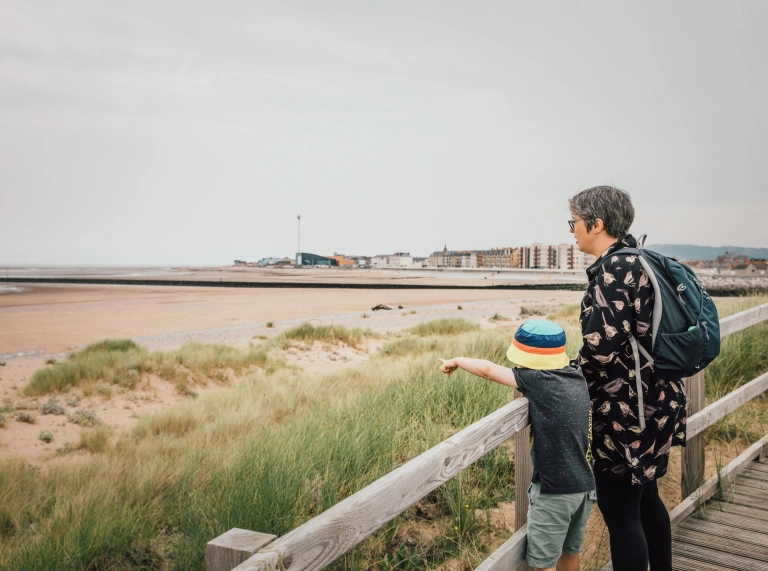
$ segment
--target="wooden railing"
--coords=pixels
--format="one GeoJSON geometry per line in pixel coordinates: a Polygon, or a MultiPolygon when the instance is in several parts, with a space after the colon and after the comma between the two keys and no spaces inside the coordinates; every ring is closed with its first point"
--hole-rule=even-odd
{"type": "MultiPolygon", "coordinates": [[[[468,466],[510,438],[515,438],[516,533],[478,567],[478,571],[509,569],[529,570],[524,560],[526,543],[527,490],[532,474],[529,444],[528,400],[515,393],[518,398],[386,475],[280,538],[262,533],[233,529],[212,541],[206,547],[206,571],[231,571],[319,570],[332,562],[468,466]]],[[[704,429],[750,400],[768,390],[768,372],[708,406],[704,406],[704,372],[686,380],[688,400],[687,445],[683,450],[681,488],[683,501],[670,515],[673,525],[681,521],[714,492],[717,482],[713,479],[704,483],[704,429]]],[[[768,303],[721,320],[721,338],[768,319],[768,303]]],[[[721,477],[735,475],[743,463],[762,453],[768,444],[767,437],[751,447],[721,473],[721,477]]]]}

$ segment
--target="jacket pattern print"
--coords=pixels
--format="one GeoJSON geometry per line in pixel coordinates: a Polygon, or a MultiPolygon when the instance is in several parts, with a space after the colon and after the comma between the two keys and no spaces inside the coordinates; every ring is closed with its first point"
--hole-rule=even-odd
{"type": "Polygon", "coordinates": [[[621,248],[638,246],[635,238],[628,234],[618,239],[587,271],[589,283],[581,305],[580,322],[584,342],[578,358],[588,385],[593,409],[593,451],[595,471],[610,471],[620,476],[631,477],[632,484],[645,484],[665,474],[672,446],[685,445],[686,401],[683,383],[680,379],[662,379],[656,375],[651,364],[640,355],[644,410],[639,412],[634,355],[629,339],[632,334],[641,346],[650,354],[652,334],[651,326],[654,297],[653,287],[636,255],[613,253],[621,248]],[[638,414],[645,414],[645,429],[640,428],[638,414]]]}

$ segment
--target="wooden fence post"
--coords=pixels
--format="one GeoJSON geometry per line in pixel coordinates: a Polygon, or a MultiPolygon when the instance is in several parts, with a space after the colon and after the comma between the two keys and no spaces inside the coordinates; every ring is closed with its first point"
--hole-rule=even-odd
{"type": "Polygon", "coordinates": [[[246,560],[259,550],[274,540],[277,536],[237,528],[233,528],[206,544],[205,555],[206,571],[230,571],[246,560]]]}
{"type": "MultiPolygon", "coordinates": [[[[528,488],[531,482],[533,470],[532,461],[530,453],[530,424],[516,433],[514,437],[515,472],[515,529],[518,530],[527,523],[527,517],[529,501],[528,500],[528,488]]],[[[532,571],[532,569],[526,562],[522,562],[517,566],[517,571],[532,571]]],[[[523,395],[516,388],[514,392],[516,398],[521,398],[523,395]]]]}
{"type": "MultiPolygon", "coordinates": [[[[682,498],[686,498],[703,484],[704,480],[705,459],[704,438],[705,433],[701,432],[687,441],[686,446],[682,451],[681,466],[681,488],[682,498]]],[[[702,371],[691,377],[685,379],[685,383],[687,398],[687,418],[705,408],[705,375],[702,371]]]]}

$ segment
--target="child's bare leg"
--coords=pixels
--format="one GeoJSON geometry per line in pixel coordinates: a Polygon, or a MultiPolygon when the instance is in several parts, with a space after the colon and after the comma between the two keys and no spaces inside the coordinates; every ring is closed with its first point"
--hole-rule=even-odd
{"type": "Polygon", "coordinates": [[[542,568],[533,568],[537,571],[578,571],[579,563],[579,554],[562,554],[559,559],[556,567],[542,568]]]}
{"type": "Polygon", "coordinates": [[[563,553],[560,557],[557,563],[556,571],[578,571],[579,565],[579,554],[569,554],[563,553]]]}

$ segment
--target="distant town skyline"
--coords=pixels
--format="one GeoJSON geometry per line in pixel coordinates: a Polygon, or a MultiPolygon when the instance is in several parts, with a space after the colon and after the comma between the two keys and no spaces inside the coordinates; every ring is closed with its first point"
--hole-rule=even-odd
{"type": "Polygon", "coordinates": [[[768,48],[768,3],[709,0],[633,4],[596,0],[537,3],[482,2],[304,3],[230,1],[222,5],[131,2],[116,10],[94,0],[63,4],[8,0],[0,8],[0,264],[211,265],[296,251],[298,213],[301,217],[301,248],[310,252],[430,252],[446,243],[468,249],[519,244],[569,242],[567,198],[584,188],[609,183],[629,191],[637,210],[632,232],[649,234],[648,243],[768,246],[768,68],[764,61],[768,48]]]}

